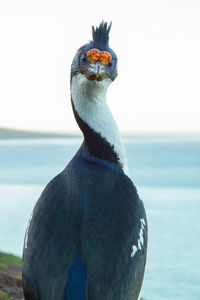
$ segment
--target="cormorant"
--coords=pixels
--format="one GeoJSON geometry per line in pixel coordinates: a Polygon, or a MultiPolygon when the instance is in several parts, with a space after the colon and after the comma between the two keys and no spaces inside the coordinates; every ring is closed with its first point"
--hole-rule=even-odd
{"type": "Polygon", "coordinates": [[[47,185],[36,204],[26,233],[23,254],[23,285],[25,300],[137,300],[141,289],[146,261],[147,241],[147,221],[143,204],[131,179],[129,178],[124,147],[120,137],[118,128],[106,103],[106,92],[109,85],[117,77],[117,55],[109,46],[109,34],[111,26],[102,21],[98,28],[92,27],[93,40],[78,49],[71,66],[71,101],[75,118],[84,136],[84,140],[80,148],[64,170],[47,185]]]}

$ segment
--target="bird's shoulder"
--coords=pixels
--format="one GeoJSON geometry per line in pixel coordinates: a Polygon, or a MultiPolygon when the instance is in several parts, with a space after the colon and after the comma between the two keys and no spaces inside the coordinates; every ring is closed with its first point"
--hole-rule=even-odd
{"type": "Polygon", "coordinates": [[[136,189],[132,181],[124,172],[122,166],[118,163],[97,157],[87,152],[80,150],[76,154],[67,166],[64,171],[65,180],[71,184],[75,183],[76,185],[78,184],[86,186],[92,184],[97,184],[102,190],[103,185],[107,185],[111,188],[112,187],[120,184],[121,188],[125,187],[131,189],[133,189],[136,193],[136,189]]]}
{"type": "Polygon", "coordinates": [[[98,158],[90,156],[78,155],[70,163],[65,170],[66,176],[66,185],[70,184],[71,188],[74,190],[74,194],[76,193],[78,199],[87,205],[87,211],[93,211],[89,215],[99,214],[106,211],[106,215],[112,217],[116,216],[116,223],[119,216],[124,214],[124,219],[138,223],[138,227],[140,227],[140,218],[145,218],[145,213],[143,203],[132,180],[124,172],[119,166],[98,158]],[[74,187],[72,187],[71,180],[73,177],[74,187]],[[71,181],[67,180],[68,175],[71,181]]]}

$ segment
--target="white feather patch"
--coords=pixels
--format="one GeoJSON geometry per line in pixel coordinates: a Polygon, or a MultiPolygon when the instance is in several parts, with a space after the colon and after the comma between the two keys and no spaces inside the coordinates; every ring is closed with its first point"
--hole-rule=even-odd
{"type": "Polygon", "coordinates": [[[114,119],[106,102],[106,95],[107,89],[111,82],[111,79],[107,78],[102,81],[89,81],[82,73],[77,75],[73,76],[71,84],[71,90],[72,100],[76,111],[82,120],[88,124],[94,131],[98,133],[104,138],[113,146],[115,151],[119,157],[120,163],[122,164],[124,172],[128,175],[128,171],[127,162],[125,151],[117,125],[114,119]]]}
{"type": "Polygon", "coordinates": [[[145,221],[142,217],[140,220],[141,221],[141,225],[139,235],[139,237],[137,241],[137,246],[135,245],[132,246],[131,258],[133,258],[135,254],[138,250],[142,250],[142,247],[144,243],[144,235],[145,225],[145,221]]]}
{"type": "Polygon", "coordinates": [[[24,245],[25,249],[27,248],[28,234],[30,224],[33,216],[33,212],[32,212],[30,217],[28,221],[28,223],[25,235],[24,245]]]}

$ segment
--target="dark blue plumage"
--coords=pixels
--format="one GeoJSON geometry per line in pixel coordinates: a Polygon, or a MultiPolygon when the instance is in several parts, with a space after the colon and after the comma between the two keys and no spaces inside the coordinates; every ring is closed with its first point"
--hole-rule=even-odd
{"type": "Polygon", "coordinates": [[[81,257],[81,250],[78,246],[77,250],[73,264],[69,272],[65,293],[64,300],[86,300],[85,288],[87,275],[86,269],[82,262],[81,257]]]}
{"type": "MultiPolygon", "coordinates": [[[[94,299],[102,300],[102,293],[106,295],[106,290],[109,285],[114,286],[116,296],[124,293],[120,289],[121,284],[133,276],[143,277],[143,272],[145,264],[145,254],[146,240],[144,250],[137,254],[134,260],[130,256],[132,244],[136,244],[140,228],[139,218],[145,216],[143,205],[137,194],[136,190],[131,181],[116,164],[92,156],[85,148],[84,143],[78,152],[63,172],[56,177],[48,184],[37,203],[33,215],[29,228],[29,236],[23,258],[23,272],[24,288],[26,299],[64,299],[65,289],[69,272],[74,262],[78,248],[81,247],[82,262],[87,270],[88,281],[91,295],[95,294],[94,299]],[[98,291],[98,281],[104,282],[100,295],[98,291]],[[134,268],[138,260],[142,261],[141,269],[134,268]],[[84,222],[81,221],[84,210],[82,201],[85,205],[85,215],[84,222]]],[[[112,299],[121,299],[121,297],[112,299]]],[[[103,299],[107,299],[105,295],[103,299]]]]}
{"type": "MultiPolygon", "coordinates": [[[[84,74],[88,68],[96,66],[88,63],[87,68],[82,72],[80,66],[80,56],[86,54],[83,46],[78,51],[72,64],[71,90],[73,111],[77,122],[84,136],[84,140],[79,150],[63,171],[52,180],[45,188],[35,206],[33,213],[26,235],[23,254],[23,284],[25,300],[138,300],[143,278],[146,260],[147,240],[147,221],[143,204],[132,181],[124,172],[123,147],[117,139],[116,126],[104,102],[104,89],[116,76],[116,66],[107,72],[102,81],[88,80],[84,74]],[[114,139],[112,144],[112,134],[114,134],[114,139]],[[84,111],[86,107],[90,108],[84,111]],[[96,111],[99,107],[100,111],[96,111]]],[[[106,23],[102,23],[98,29],[93,30],[94,40],[101,40],[108,44],[108,34],[110,30],[106,23]]],[[[100,67],[94,70],[98,73],[100,67]]],[[[102,66],[106,71],[107,66],[102,66]]]]}
{"type": "Polygon", "coordinates": [[[109,48],[109,35],[112,24],[111,22],[109,26],[108,27],[107,22],[102,21],[102,22],[99,27],[96,27],[92,26],[92,35],[93,39],[91,43],[93,44],[94,48],[96,48],[100,50],[104,50],[109,48]]]}

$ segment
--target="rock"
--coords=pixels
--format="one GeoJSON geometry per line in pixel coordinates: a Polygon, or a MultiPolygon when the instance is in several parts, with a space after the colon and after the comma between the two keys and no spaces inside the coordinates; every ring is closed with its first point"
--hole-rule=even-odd
{"type": "Polygon", "coordinates": [[[23,298],[22,282],[21,275],[21,259],[18,257],[0,252],[0,300],[22,300],[23,298]]]}

